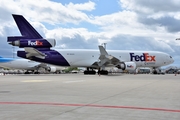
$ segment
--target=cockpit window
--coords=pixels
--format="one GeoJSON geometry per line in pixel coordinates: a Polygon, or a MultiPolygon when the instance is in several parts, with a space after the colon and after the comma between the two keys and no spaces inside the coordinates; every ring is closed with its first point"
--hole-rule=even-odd
{"type": "Polygon", "coordinates": [[[170,58],[172,58],[171,55],[170,58]]]}

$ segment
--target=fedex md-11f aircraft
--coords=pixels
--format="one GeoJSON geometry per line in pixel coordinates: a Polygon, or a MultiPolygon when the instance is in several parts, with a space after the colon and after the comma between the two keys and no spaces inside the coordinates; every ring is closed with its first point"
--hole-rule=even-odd
{"type": "Polygon", "coordinates": [[[174,62],[173,58],[169,55],[166,53],[155,51],[148,51],[116,50],[108,50],[106,51],[103,46],[99,46],[99,50],[79,49],[51,49],[51,47],[54,47],[56,43],[54,39],[47,39],[42,37],[32,26],[22,15],[13,15],[13,17],[20,31],[22,36],[10,36],[7,38],[7,42],[13,46],[17,46],[21,48],[24,48],[24,51],[19,51],[17,52],[17,56],[27,59],[30,59],[34,61],[51,64],[53,65],[64,66],[81,67],[85,67],[88,69],[83,73],[86,74],[96,74],[96,72],[92,69],[96,68],[100,74],[108,74],[108,71],[105,70],[106,67],[116,67],[123,70],[134,70],[138,67],[151,67],[155,69],[156,69],[162,66],[168,65],[174,62]]]}

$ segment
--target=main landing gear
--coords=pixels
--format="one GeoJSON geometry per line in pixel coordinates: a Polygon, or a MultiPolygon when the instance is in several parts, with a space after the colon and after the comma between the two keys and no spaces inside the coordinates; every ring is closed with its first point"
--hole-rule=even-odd
{"type": "Polygon", "coordinates": [[[93,69],[92,67],[90,71],[90,68],[86,68],[88,69],[84,71],[84,75],[95,75],[96,73],[97,72],[93,70],[93,69]]]}
{"type": "Polygon", "coordinates": [[[108,75],[108,71],[106,70],[98,70],[98,74],[101,75],[108,75]]]}
{"type": "Polygon", "coordinates": [[[36,74],[40,74],[40,73],[37,69],[37,71],[32,70],[30,73],[28,70],[23,74],[33,74],[31,73],[36,74]]]}
{"type": "Polygon", "coordinates": [[[31,74],[29,73],[31,72],[28,71],[24,72],[24,74],[31,74]]]}
{"type": "MultiPolygon", "coordinates": [[[[89,69],[91,68],[86,68],[88,69],[84,71],[84,75],[95,75],[96,73],[95,69],[94,71],[93,68],[89,69]]],[[[108,75],[108,71],[106,70],[102,70],[98,69],[98,75],[108,75]]]]}

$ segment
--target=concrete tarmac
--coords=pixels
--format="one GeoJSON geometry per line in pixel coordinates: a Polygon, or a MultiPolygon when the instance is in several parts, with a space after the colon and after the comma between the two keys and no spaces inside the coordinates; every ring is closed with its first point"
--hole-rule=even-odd
{"type": "Polygon", "coordinates": [[[115,74],[106,76],[75,74],[57,74],[59,75],[52,74],[48,75],[10,75],[0,76],[0,120],[121,120],[180,120],[180,75],[169,74],[163,75],[139,74],[135,75],[131,74],[115,74]]]}

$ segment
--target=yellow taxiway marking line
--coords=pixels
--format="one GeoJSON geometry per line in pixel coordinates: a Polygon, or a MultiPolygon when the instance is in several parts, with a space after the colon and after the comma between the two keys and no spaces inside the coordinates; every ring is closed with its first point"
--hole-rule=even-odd
{"type": "Polygon", "coordinates": [[[20,81],[23,82],[50,82],[52,80],[23,80],[25,81],[20,81]]]}

